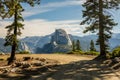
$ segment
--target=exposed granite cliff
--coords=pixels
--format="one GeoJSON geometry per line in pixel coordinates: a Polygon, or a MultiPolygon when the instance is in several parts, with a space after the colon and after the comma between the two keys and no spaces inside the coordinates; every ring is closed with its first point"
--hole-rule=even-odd
{"type": "Polygon", "coordinates": [[[51,39],[50,43],[45,44],[43,47],[44,48],[39,49],[41,48],[37,48],[36,53],[48,53],[61,52],[67,52],[71,50],[72,48],[72,43],[70,39],[68,34],[67,34],[65,30],[61,29],[56,29],[56,30],[52,36],[51,35],[51,39]]]}

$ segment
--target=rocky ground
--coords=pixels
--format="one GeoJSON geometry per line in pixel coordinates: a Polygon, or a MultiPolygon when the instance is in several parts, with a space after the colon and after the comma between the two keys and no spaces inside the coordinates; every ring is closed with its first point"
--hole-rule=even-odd
{"type": "Polygon", "coordinates": [[[17,60],[11,65],[9,66],[5,65],[7,64],[7,61],[6,60],[9,55],[0,55],[0,75],[0,80],[120,80],[120,76],[119,65],[120,59],[118,58],[112,60],[108,60],[103,62],[100,62],[92,60],[95,56],[88,56],[72,55],[54,54],[29,54],[25,55],[18,55],[16,56],[17,60]]]}

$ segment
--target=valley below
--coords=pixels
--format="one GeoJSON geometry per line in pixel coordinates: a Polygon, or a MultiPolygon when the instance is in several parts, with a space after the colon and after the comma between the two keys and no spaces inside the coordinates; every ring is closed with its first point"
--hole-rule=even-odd
{"type": "Polygon", "coordinates": [[[106,64],[105,63],[93,60],[96,56],[81,55],[77,55],[59,54],[17,54],[16,57],[16,61],[12,64],[13,65],[7,66],[7,57],[8,59],[9,55],[0,55],[0,60],[1,58],[0,65],[0,80],[120,80],[120,71],[118,70],[116,71],[112,69],[106,64]]]}

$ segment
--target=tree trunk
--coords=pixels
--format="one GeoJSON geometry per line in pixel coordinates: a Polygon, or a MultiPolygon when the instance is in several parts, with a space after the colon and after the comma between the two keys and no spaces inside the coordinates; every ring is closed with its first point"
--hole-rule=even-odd
{"type": "Polygon", "coordinates": [[[12,46],[11,55],[8,62],[8,65],[12,64],[15,58],[16,45],[15,42],[12,46]]]}
{"type": "Polygon", "coordinates": [[[100,50],[100,54],[97,58],[96,56],[96,59],[106,59],[106,55],[105,42],[104,34],[104,30],[103,19],[104,21],[103,16],[103,0],[99,0],[99,38],[100,50]]]}
{"type": "Polygon", "coordinates": [[[8,62],[8,65],[12,64],[15,58],[15,54],[17,46],[17,41],[16,43],[17,39],[17,7],[15,7],[14,22],[15,23],[14,28],[14,37],[15,41],[14,39],[12,46],[11,55],[8,62]]]}

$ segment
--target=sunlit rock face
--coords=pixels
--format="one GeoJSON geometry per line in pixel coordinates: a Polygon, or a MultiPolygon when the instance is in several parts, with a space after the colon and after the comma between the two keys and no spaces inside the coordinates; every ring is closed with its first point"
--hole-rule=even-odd
{"type": "Polygon", "coordinates": [[[31,52],[29,48],[26,44],[27,43],[20,41],[22,42],[19,42],[18,52],[19,51],[26,51],[31,52]]]}
{"type": "Polygon", "coordinates": [[[56,42],[56,44],[67,45],[72,45],[71,41],[68,34],[67,34],[65,30],[61,29],[56,29],[56,30],[54,34],[51,39],[51,43],[54,42],[56,42]]]}
{"type": "Polygon", "coordinates": [[[50,43],[48,43],[43,46],[43,48],[39,49],[41,50],[36,53],[48,53],[61,52],[66,52],[71,51],[72,47],[72,43],[70,39],[68,34],[67,34],[65,30],[61,29],[56,29],[56,30],[51,37],[51,39],[50,43]]]}

